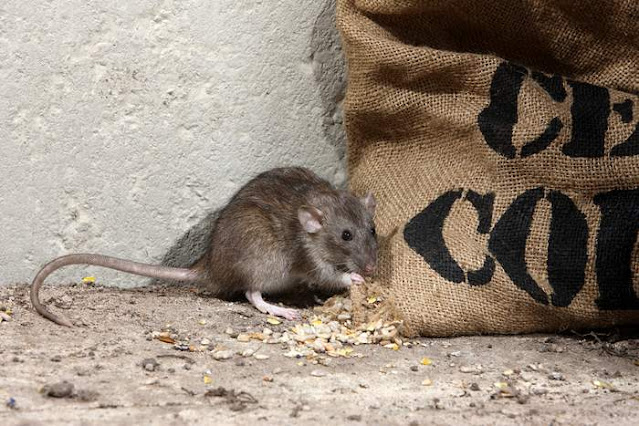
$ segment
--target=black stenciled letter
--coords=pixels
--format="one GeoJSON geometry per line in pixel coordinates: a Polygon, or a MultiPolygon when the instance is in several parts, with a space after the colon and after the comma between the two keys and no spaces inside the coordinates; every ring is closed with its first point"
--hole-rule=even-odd
{"type": "MultiPolygon", "coordinates": [[[[612,156],[634,156],[639,154],[639,123],[637,123],[633,132],[628,138],[627,140],[613,147],[610,154],[612,156]]],[[[619,104],[615,104],[615,110],[622,115],[622,121],[626,123],[632,121],[632,111],[633,103],[631,100],[627,100],[623,103],[619,104]]]]}
{"type": "MultiPolygon", "coordinates": [[[[478,125],[488,145],[499,154],[509,159],[516,158],[516,149],[513,143],[513,126],[518,122],[518,97],[524,78],[529,74],[527,69],[505,61],[497,67],[491,83],[490,96],[490,104],[478,115],[478,125]]],[[[524,145],[521,150],[521,156],[526,157],[537,153],[548,147],[557,137],[564,125],[558,117],[554,117],[541,135],[524,145]]],[[[561,102],[567,97],[560,76],[547,77],[540,73],[533,73],[533,79],[545,90],[550,94],[553,100],[561,102]]]]}
{"type": "Polygon", "coordinates": [[[567,155],[573,157],[603,157],[606,131],[608,127],[608,119],[611,110],[610,103],[610,97],[608,89],[590,84],[568,80],[568,84],[572,87],[573,97],[573,103],[571,108],[572,122],[572,129],[571,140],[563,146],[562,152],[567,155]]]}
{"type": "MultiPolygon", "coordinates": [[[[479,220],[477,232],[481,234],[488,234],[491,228],[492,216],[495,193],[489,193],[483,196],[471,190],[466,194],[466,199],[472,204],[477,211],[479,220]]],[[[480,269],[472,271],[468,271],[467,276],[469,284],[474,286],[487,284],[491,280],[494,273],[495,265],[495,261],[491,256],[486,256],[483,265],[480,269]]]]}
{"type": "Polygon", "coordinates": [[[512,143],[513,126],[518,120],[517,114],[518,96],[524,78],[527,74],[527,69],[507,62],[500,64],[496,70],[491,83],[490,94],[490,104],[478,115],[478,125],[487,143],[493,150],[507,158],[515,158],[516,149],[512,143]]]}
{"type": "Polygon", "coordinates": [[[634,190],[617,190],[599,194],[594,198],[594,202],[600,207],[602,216],[597,237],[596,260],[596,268],[599,287],[599,297],[596,302],[601,310],[639,309],[639,301],[633,289],[632,255],[639,229],[639,189],[634,190]]]}
{"type": "MultiPolygon", "coordinates": [[[[421,212],[411,219],[404,229],[404,238],[408,245],[416,252],[440,275],[451,282],[458,283],[466,281],[466,273],[453,258],[445,244],[443,236],[443,229],[444,223],[449,214],[454,203],[462,197],[462,190],[457,190],[444,193],[431,203],[421,212]]],[[[494,194],[489,194],[482,196],[473,191],[469,191],[466,198],[478,212],[479,222],[477,231],[482,234],[489,233],[492,216],[494,194]]],[[[482,285],[488,283],[492,277],[495,266],[495,261],[487,255],[483,265],[479,270],[467,272],[467,277],[469,285],[482,285]]]]}
{"type": "Polygon", "coordinates": [[[586,217],[575,205],[570,198],[558,191],[552,191],[546,196],[551,204],[552,213],[550,227],[547,267],[549,283],[553,291],[551,298],[552,305],[560,307],[567,307],[583,286],[585,279],[585,269],[587,261],[588,227],[586,217]]]}
{"type": "MultiPolygon", "coordinates": [[[[582,287],[584,282],[584,270],[587,259],[587,241],[588,231],[585,217],[568,197],[556,191],[551,191],[547,197],[552,207],[548,257],[547,262],[549,283],[553,291],[550,302],[555,306],[567,307],[582,287]]],[[[528,272],[525,257],[526,244],[530,231],[534,212],[538,201],[544,197],[544,188],[535,188],[527,191],[515,199],[496,224],[490,236],[489,248],[515,285],[525,291],[536,301],[543,304],[549,304],[548,297],[528,272]]]]}
{"type": "Polygon", "coordinates": [[[526,192],[515,199],[496,224],[489,239],[489,248],[515,285],[529,293],[532,298],[538,302],[548,305],[548,299],[546,294],[538,285],[528,272],[525,261],[525,252],[526,244],[530,231],[534,211],[538,201],[544,196],[544,188],[535,188],[526,192]]]}
{"type": "Polygon", "coordinates": [[[566,91],[563,85],[563,78],[558,75],[548,76],[540,72],[534,71],[532,73],[532,77],[551,97],[554,101],[558,102],[562,102],[566,99],[567,95],[566,91]]]}

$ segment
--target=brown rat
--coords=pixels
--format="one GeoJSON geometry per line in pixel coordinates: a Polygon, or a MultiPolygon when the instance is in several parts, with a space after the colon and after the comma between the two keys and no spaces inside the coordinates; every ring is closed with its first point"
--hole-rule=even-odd
{"type": "Polygon", "coordinates": [[[354,283],[363,282],[363,276],[369,276],[375,271],[377,260],[377,241],[373,219],[376,203],[372,194],[358,198],[346,191],[337,190],[309,170],[296,167],[272,169],[257,176],[238,191],[221,211],[211,234],[209,245],[203,257],[192,267],[187,269],[143,264],[96,254],[73,254],[60,257],[47,264],[38,272],[31,286],[31,302],[38,313],[60,325],[73,326],[68,319],[53,314],[41,304],[38,295],[41,286],[48,275],[63,266],[75,264],[96,265],[153,278],[195,282],[202,291],[218,296],[226,296],[241,292],[261,312],[290,319],[300,318],[296,310],[277,306],[263,300],[262,295],[286,290],[303,282],[325,288],[345,288],[354,283]]]}

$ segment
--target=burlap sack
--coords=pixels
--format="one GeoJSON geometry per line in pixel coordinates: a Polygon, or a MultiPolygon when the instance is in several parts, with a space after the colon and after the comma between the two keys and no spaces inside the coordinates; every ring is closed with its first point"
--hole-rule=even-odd
{"type": "MultiPolygon", "coordinates": [[[[391,235],[383,245],[377,286],[367,291],[380,293],[386,307],[404,319],[407,333],[440,336],[475,333],[518,333],[639,323],[638,247],[639,199],[639,1],[475,0],[338,0],[338,21],[348,62],[348,85],[345,109],[351,184],[355,191],[373,190],[378,198],[377,222],[380,235],[391,235]]],[[[361,289],[353,292],[355,307],[376,306],[361,289]]]]}

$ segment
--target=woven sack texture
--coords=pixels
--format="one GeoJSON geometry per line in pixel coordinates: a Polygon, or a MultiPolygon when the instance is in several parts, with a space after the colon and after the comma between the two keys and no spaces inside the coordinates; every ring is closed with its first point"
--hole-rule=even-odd
{"type": "Polygon", "coordinates": [[[513,333],[560,330],[639,323],[639,251],[637,243],[639,224],[639,7],[638,1],[474,0],[338,0],[337,15],[348,64],[348,84],[345,109],[351,187],[357,192],[372,190],[378,199],[377,232],[386,237],[380,255],[379,276],[373,287],[353,289],[354,306],[362,308],[374,290],[404,322],[407,333],[437,336],[480,333],[513,333]]]}

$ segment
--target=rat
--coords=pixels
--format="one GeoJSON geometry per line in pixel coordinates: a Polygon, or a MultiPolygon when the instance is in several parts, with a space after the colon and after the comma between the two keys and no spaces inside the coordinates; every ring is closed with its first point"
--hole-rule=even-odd
{"type": "Polygon", "coordinates": [[[312,285],[323,289],[340,290],[362,282],[376,271],[378,245],[374,221],[376,202],[371,192],[360,198],[347,191],[337,189],[308,169],[297,167],[282,167],[261,173],[244,185],[230,200],[217,217],[204,255],[190,268],[182,268],[145,264],[98,254],[72,254],[59,257],[48,263],[38,272],[31,285],[30,297],[35,310],[41,315],[57,324],[72,327],[72,323],[66,318],[52,313],[39,301],[39,290],[47,276],[62,266],[80,264],[100,266],[152,278],[195,283],[202,292],[218,297],[244,294],[247,300],[261,312],[291,320],[301,318],[297,310],[271,304],[263,299],[263,295],[288,290],[297,285],[312,285]]]}

